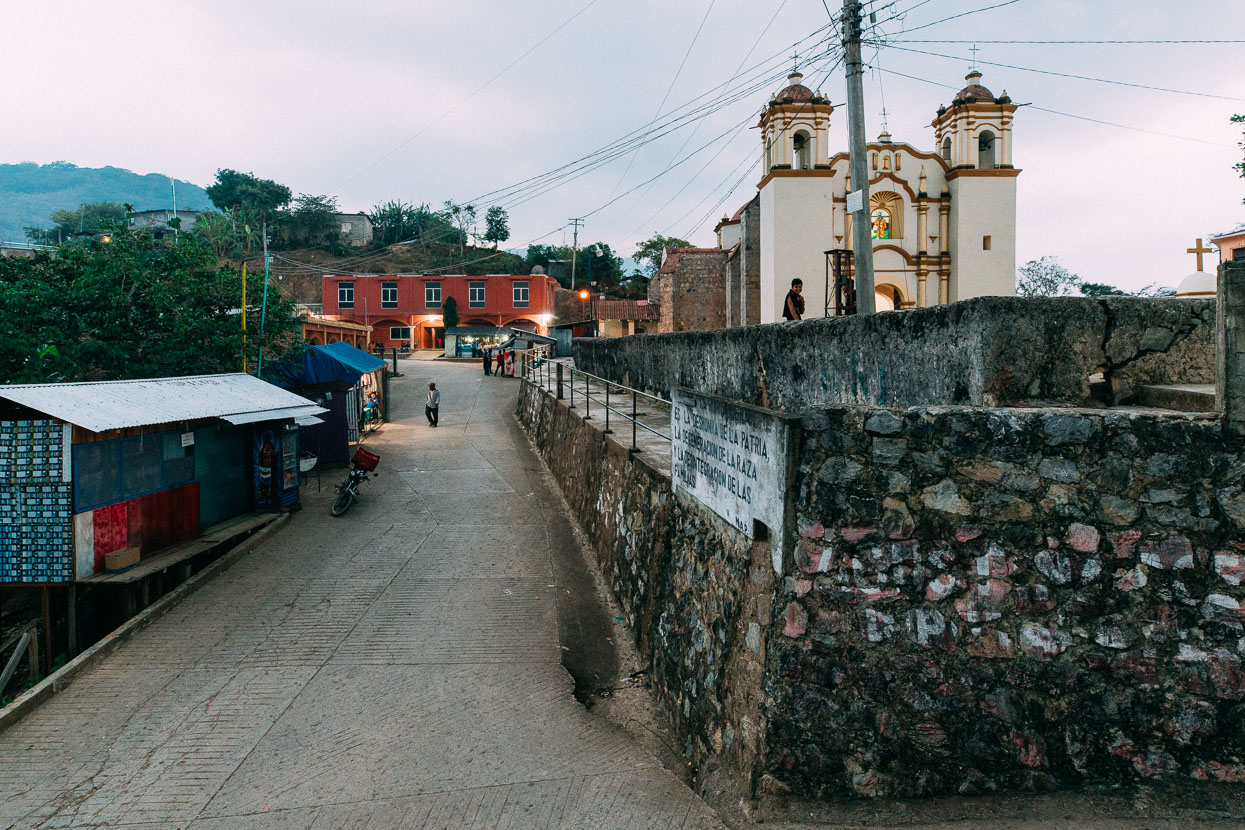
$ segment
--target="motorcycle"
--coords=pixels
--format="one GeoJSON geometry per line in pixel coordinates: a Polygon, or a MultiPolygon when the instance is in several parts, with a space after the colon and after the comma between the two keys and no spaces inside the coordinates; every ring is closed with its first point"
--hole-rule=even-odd
{"type": "Polygon", "coordinates": [[[369,477],[379,477],[374,471],[380,460],[380,456],[360,447],[356,451],[352,459],[352,466],[344,482],[337,486],[338,494],[333,503],[330,511],[332,516],[339,517],[345,514],[357,499],[359,485],[369,477]]]}

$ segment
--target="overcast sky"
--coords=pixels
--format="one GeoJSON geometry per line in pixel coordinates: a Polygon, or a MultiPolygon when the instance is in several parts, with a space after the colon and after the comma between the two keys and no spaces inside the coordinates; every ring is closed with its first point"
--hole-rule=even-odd
{"type": "MultiPolygon", "coordinates": [[[[815,33],[830,20],[823,0],[526,0],[522,2],[387,0],[353,3],[290,0],[44,1],[5,3],[5,43],[0,60],[5,89],[0,162],[67,160],[84,167],[111,165],[210,184],[218,167],[231,167],[280,181],[298,192],[334,195],[345,210],[367,210],[389,198],[431,203],[467,200],[565,165],[604,147],[723,84],[719,93],[756,81],[759,89],[545,194],[517,193],[510,207],[513,246],[569,240],[568,217],[588,216],[580,240],[606,240],[625,256],[655,231],[711,245],[713,221],[755,194],[759,108],[781,86],[798,41],[808,86],[819,86],[837,105],[845,100],[843,74],[815,33]],[[708,146],[649,185],[642,184],[702,145],[708,146]]],[[[1245,39],[1245,1],[1229,0],[1024,0],[913,31],[942,18],[991,5],[1000,0],[880,0],[868,4],[891,46],[864,55],[883,70],[865,76],[869,138],[880,132],[883,95],[894,140],[933,150],[932,118],[939,103],[948,103],[970,66],[970,43],[914,43],[913,39],[982,40],[978,54],[985,87],[1065,116],[1023,107],[1015,117],[1014,163],[1024,171],[1019,180],[1018,263],[1050,254],[1087,279],[1133,288],[1156,282],[1171,285],[1193,270],[1192,240],[1245,222],[1245,182],[1230,167],[1241,159],[1241,129],[1228,116],[1245,110],[1245,45],[1029,45],[984,43],[989,40],[1245,39]],[[988,62],[1198,93],[1189,95],[1080,80],[996,66],[988,62]],[[899,50],[900,46],[954,56],[950,59],[899,50]]],[[[831,147],[846,146],[846,106],[832,116],[831,147]]]]}

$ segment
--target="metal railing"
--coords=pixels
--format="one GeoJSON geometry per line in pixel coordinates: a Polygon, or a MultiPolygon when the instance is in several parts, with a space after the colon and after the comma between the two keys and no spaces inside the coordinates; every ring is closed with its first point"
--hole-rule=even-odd
{"type": "Polygon", "coordinates": [[[593,420],[593,405],[597,405],[598,417],[604,417],[604,434],[614,434],[611,424],[611,414],[630,424],[631,438],[629,451],[635,453],[643,451],[638,445],[639,430],[643,430],[669,442],[672,436],[641,421],[650,414],[647,408],[656,407],[669,412],[672,402],[650,394],[577,369],[572,365],[551,360],[546,349],[534,349],[523,353],[520,362],[522,376],[560,400],[568,400],[569,409],[578,409],[576,397],[583,406],[583,420],[593,420]],[[600,391],[593,392],[593,383],[603,389],[603,397],[600,391]],[[624,408],[617,407],[620,400],[624,408]],[[642,403],[646,409],[641,411],[642,403]],[[630,405],[627,411],[628,398],[630,405]]]}

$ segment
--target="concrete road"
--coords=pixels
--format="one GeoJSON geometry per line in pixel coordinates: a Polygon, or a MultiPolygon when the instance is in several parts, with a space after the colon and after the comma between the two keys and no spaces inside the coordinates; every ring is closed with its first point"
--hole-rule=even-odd
{"type": "Polygon", "coordinates": [[[625,734],[580,707],[561,657],[571,653],[581,685],[612,682],[606,613],[594,597],[555,494],[512,417],[518,381],[484,376],[476,365],[405,361],[394,385],[394,420],[367,441],[384,459],[353,510],[340,520],[328,517],[331,474],[284,530],[76,680],[31,716],[0,735],[0,827],[286,828],[705,828],[722,826],[703,803],[625,734]],[[423,398],[428,379],[442,388],[441,426],[432,430],[424,421],[423,398]]]}

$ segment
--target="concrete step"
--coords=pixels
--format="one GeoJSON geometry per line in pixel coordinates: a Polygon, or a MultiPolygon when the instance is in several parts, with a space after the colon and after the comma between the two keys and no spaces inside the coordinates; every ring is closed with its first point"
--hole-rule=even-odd
{"type": "Polygon", "coordinates": [[[1136,405],[1190,412],[1212,412],[1217,410],[1215,387],[1210,384],[1189,384],[1185,385],[1140,385],[1136,391],[1136,405]]]}

